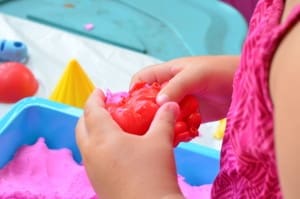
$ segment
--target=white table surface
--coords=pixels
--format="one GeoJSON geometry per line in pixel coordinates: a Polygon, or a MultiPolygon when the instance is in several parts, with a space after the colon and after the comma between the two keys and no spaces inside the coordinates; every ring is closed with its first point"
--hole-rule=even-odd
{"type": "MultiPolygon", "coordinates": [[[[32,71],[39,82],[40,86],[36,96],[47,98],[51,93],[57,83],[69,61],[74,58],[79,62],[94,84],[98,87],[104,89],[108,88],[113,91],[123,91],[128,90],[129,83],[132,75],[143,67],[161,62],[152,57],[115,46],[73,34],[54,28],[11,16],[0,14],[0,39],[17,40],[24,42],[28,46],[29,54],[29,59],[26,64],[32,71]]],[[[213,139],[213,133],[216,127],[216,123],[211,123],[200,126],[202,136],[193,140],[194,142],[217,149],[221,147],[221,141],[213,139]]],[[[0,119],[14,104],[0,104],[0,119]]]]}

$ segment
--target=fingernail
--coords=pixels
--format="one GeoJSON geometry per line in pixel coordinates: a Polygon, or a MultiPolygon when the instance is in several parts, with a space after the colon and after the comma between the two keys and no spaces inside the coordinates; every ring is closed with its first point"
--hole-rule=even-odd
{"type": "Polygon", "coordinates": [[[179,107],[177,103],[173,102],[169,103],[168,103],[166,108],[173,113],[174,118],[178,118],[177,117],[179,113],[179,107]]]}
{"type": "Polygon", "coordinates": [[[165,102],[169,101],[169,97],[165,94],[159,94],[156,99],[156,102],[160,105],[164,104],[165,102]]]}
{"type": "Polygon", "coordinates": [[[102,91],[98,88],[95,88],[92,93],[93,96],[95,97],[97,105],[101,106],[101,103],[100,102],[105,100],[105,96],[104,96],[102,91]]]}
{"type": "Polygon", "coordinates": [[[101,97],[101,91],[97,88],[95,88],[92,93],[92,95],[96,96],[97,97],[101,97]]]}

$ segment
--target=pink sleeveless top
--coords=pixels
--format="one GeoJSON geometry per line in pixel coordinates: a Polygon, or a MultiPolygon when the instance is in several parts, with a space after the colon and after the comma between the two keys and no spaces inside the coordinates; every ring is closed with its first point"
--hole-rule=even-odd
{"type": "Polygon", "coordinates": [[[259,0],[253,16],[250,22],[248,35],[243,48],[240,66],[234,77],[232,103],[227,116],[228,120],[221,153],[221,164],[220,172],[216,178],[212,188],[212,199],[275,199],[282,198],[277,171],[274,143],[274,135],[273,106],[269,89],[269,78],[271,61],[277,47],[286,34],[297,22],[300,17],[300,6],[294,8],[286,21],[282,25],[280,22],[284,7],[284,0],[259,0]]]}

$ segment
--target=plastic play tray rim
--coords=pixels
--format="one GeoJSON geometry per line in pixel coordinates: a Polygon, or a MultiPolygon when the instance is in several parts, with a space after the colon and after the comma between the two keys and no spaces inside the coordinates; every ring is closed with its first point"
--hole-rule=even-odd
{"type": "MultiPolygon", "coordinates": [[[[55,102],[43,98],[35,97],[29,97],[22,100],[21,100],[12,107],[12,109],[7,112],[1,119],[0,117],[0,136],[11,123],[20,113],[26,109],[33,107],[38,107],[48,109],[75,117],[80,117],[83,112],[83,110],[78,108],[55,102]]],[[[187,150],[191,151],[195,153],[200,153],[203,155],[214,158],[219,159],[219,151],[194,143],[182,143],[177,147],[187,150]]]]}
{"type": "MultiPolygon", "coordinates": [[[[30,97],[22,100],[15,104],[3,117],[0,121],[0,169],[10,161],[19,147],[25,144],[32,144],[36,141],[38,137],[45,137],[46,143],[50,149],[64,148],[69,148],[72,152],[74,160],[80,163],[81,159],[79,151],[76,145],[75,137],[74,135],[75,125],[83,110],[78,108],[59,103],[42,98],[34,97],[30,97]],[[42,129],[43,131],[45,126],[39,124],[43,123],[52,127],[50,128],[45,128],[45,133],[40,131],[42,129]],[[68,130],[65,133],[56,133],[62,129],[68,130]],[[51,132],[53,128],[56,132],[55,137],[51,132]],[[58,125],[54,127],[50,125],[56,125],[55,121],[60,121],[58,125]],[[23,135],[23,130],[26,131],[37,131],[35,132],[25,132],[23,135]],[[30,121],[32,115],[34,121],[30,121]],[[50,117],[56,117],[55,119],[50,117]]],[[[190,143],[182,143],[174,149],[177,169],[178,173],[182,175],[189,183],[195,185],[211,183],[217,174],[219,167],[219,151],[208,147],[202,146],[198,144],[188,142],[190,143]]]]}

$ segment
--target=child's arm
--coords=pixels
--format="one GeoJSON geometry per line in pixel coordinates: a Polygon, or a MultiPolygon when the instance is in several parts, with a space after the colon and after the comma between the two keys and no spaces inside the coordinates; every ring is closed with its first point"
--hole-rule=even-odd
{"type": "Polygon", "coordinates": [[[231,100],[233,75],[238,65],[240,60],[239,56],[197,56],[193,57],[189,57],[177,59],[164,63],[147,67],[135,74],[132,80],[132,84],[139,81],[142,81],[150,83],[157,81],[161,83],[168,82],[158,95],[162,97],[157,97],[157,102],[161,104],[166,101],[175,101],[179,102],[185,95],[192,94],[197,96],[201,105],[200,110],[203,122],[208,122],[224,118],[228,110],[231,100]]]}
{"type": "Polygon", "coordinates": [[[300,192],[300,154],[299,156],[300,150],[300,24],[297,24],[288,34],[284,39],[278,49],[274,57],[271,70],[270,85],[271,94],[274,105],[275,137],[275,142],[277,163],[281,186],[285,199],[294,198],[299,198],[300,192]]]}

